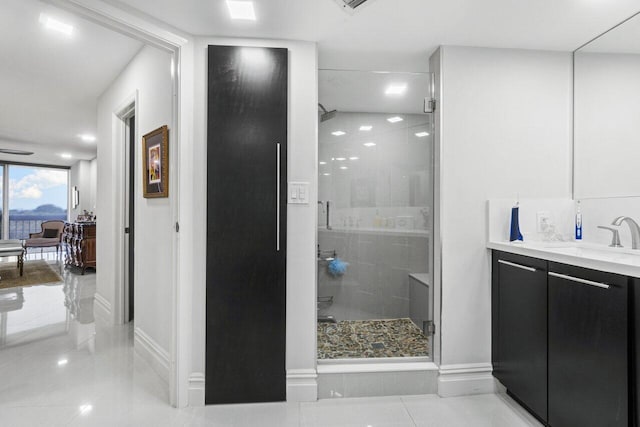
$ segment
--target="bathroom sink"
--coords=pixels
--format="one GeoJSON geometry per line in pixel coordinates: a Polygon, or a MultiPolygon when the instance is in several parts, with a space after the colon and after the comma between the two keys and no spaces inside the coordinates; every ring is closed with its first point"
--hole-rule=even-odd
{"type": "Polygon", "coordinates": [[[587,246],[582,244],[567,244],[563,245],[548,245],[543,248],[550,252],[584,258],[629,264],[640,264],[640,251],[633,251],[629,249],[621,248],[611,248],[606,246],[594,245],[587,246]]]}

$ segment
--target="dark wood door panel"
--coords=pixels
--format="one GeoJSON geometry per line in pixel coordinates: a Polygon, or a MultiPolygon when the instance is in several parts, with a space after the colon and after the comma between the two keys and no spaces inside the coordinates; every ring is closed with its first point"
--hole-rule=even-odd
{"type": "Polygon", "coordinates": [[[207,300],[206,403],[247,403],[285,400],[286,223],[286,190],[288,53],[286,49],[221,46],[209,46],[208,126],[207,145],[207,300]],[[278,251],[278,223],[280,231],[278,251]]]}

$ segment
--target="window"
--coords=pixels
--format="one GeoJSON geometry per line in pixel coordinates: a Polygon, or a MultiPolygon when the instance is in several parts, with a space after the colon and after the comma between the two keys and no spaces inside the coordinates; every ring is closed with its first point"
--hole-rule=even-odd
{"type": "Polygon", "coordinates": [[[16,239],[27,239],[30,233],[36,233],[41,231],[41,223],[48,220],[68,220],[68,170],[42,167],[15,165],[4,165],[1,172],[8,175],[9,189],[8,194],[2,193],[3,198],[8,197],[7,212],[2,212],[3,238],[16,239]]]}

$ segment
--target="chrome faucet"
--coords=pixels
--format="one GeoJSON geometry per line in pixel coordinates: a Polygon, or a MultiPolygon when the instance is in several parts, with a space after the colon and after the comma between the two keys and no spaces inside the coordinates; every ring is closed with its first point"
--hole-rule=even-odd
{"type": "Polygon", "coordinates": [[[619,216],[613,220],[612,225],[616,226],[620,226],[624,221],[628,225],[631,233],[632,241],[632,249],[640,249],[640,227],[637,222],[635,222],[632,218],[624,216],[619,216]]]}

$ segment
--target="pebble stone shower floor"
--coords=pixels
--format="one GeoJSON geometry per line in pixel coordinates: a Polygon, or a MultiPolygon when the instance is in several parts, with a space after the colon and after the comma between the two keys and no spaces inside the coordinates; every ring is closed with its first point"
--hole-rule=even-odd
{"type": "Polygon", "coordinates": [[[349,320],[336,323],[318,323],[317,327],[318,353],[318,359],[369,358],[396,357],[420,357],[429,356],[428,349],[428,339],[416,325],[408,318],[395,319],[357,321],[349,320]]]}

